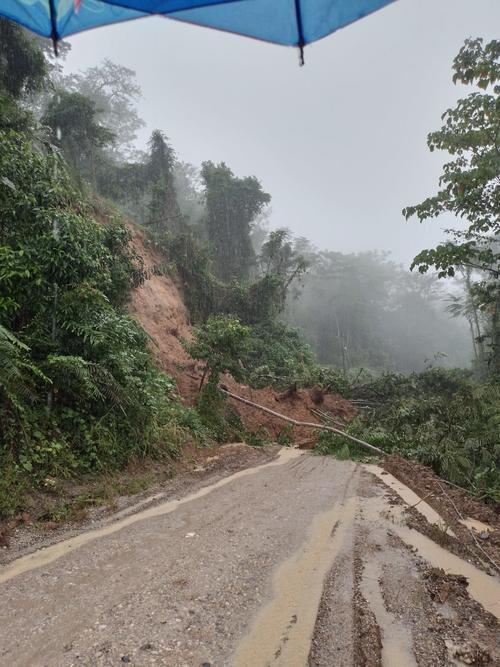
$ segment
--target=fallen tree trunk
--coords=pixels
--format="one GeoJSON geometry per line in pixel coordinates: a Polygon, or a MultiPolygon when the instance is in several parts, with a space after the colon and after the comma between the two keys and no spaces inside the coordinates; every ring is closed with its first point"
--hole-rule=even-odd
{"type": "Polygon", "coordinates": [[[219,391],[232,398],[242,403],[250,406],[278,418],[288,422],[296,426],[311,428],[332,432],[352,441],[365,448],[380,455],[384,455],[387,453],[377,447],[348,434],[341,430],[333,427],[317,423],[299,421],[272,410],[268,408],[241,397],[233,393],[223,386],[218,386],[219,391]]]}

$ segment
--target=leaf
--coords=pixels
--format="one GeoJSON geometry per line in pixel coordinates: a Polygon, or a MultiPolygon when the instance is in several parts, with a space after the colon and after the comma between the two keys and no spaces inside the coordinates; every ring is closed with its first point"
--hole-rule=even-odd
{"type": "Polygon", "coordinates": [[[14,191],[16,190],[16,186],[15,185],[10,179],[5,176],[1,176],[0,179],[1,182],[12,190],[14,191]]]}

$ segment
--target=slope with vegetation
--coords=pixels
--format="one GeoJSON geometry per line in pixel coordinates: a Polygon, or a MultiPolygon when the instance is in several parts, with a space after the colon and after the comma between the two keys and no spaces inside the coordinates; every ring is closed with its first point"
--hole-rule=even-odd
{"type": "MultiPolygon", "coordinates": [[[[249,399],[304,421],[339,420],[344,427],[387,450],[422,459],[441,474],[486,498],[498,499],[498,358],[498,157],[491,128],[498,132],[498,48],[470,41],[455,62],[459,79],[493,87],[494,95],[475,94],[430,142],[459,156],[456,162],[445,167],[444,192],[409,211],[423,219],[446,209],[470,218],[469,236],[420,254],[415,261],[422,273],[432,266],[441,274],[463,273],[465,290],[454,292],[450,309],[469,323],[476,357],[473,372],[426,368],[448,351],[447,365],[459,363],[467,353],[455,343],[463,330],[445,315],[445,298],[434,277],[409,274],[380,254],[351,255],[316,251],[306,239],[294,239],[287,229],[268,231],[265,224],[270,197],[256,177],[239,177],[224,163],[205,162],[200,170],[179,160],[163,131],[154,130],[145,152],[135,150],[135,133],[142,124],[135,107],[140,92],[134,73],[109,61],[70,77],[48,57],[46,45],[5,20],[0,20],[0,449],[0,518],[16,514],[30,490],[49,487],[57,480],[124,468],[132,459],[174,457],[187,440],[206,442],[246,438],[249,442],[304,440],[312,435],[227,401],[217,390],[219,380],[249,399]],[[358,418],[347,427],[354,410],[339,394],[358,405],[358,418]]],[[[321,436],[320,450],[352,455],[341,438],[321,436]]]]}

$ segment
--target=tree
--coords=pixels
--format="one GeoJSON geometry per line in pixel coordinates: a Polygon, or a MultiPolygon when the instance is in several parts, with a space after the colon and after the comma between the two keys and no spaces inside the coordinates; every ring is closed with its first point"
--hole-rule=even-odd
{"type": "Polygon", "coordinates": [[[70,92],[78,93],[93,101],[95,108],[100,111],[102,123],[106,126],[112,128],[116,140],[112,147],[113,151],[117,157],[130,159],[135,156],[134,144],[138,130],[145,126],[145,122],[139,117],[136,105],[142,96],[141,89],[136,80],[136,75],[134,71],[105,59],[100,65],[87,69],[86,71],[64,77],[60,82],[60,87],[70,92]]]}
{"type": "Polygon", "coordinates": [[[184,226],[183,219],[178,203],[174,183],[174,175],[173,171],[176,160],[175,152],[168,142],[168,139],[162,131],[156,129],[152,134],[148,145],[150,153],[146,168],[146,172],[150,185],[151,198],[149,204],[149,212],[147,224],[157,232],[170,232],[176,234],[181,232],[184,226]]]}
{"type": "Polygon", "coordinates": [[[301,241],[300,248],[310,256],[311,269],[304,278],[300,296],[287,304],[287,318],[290,323],[301,328],[315,351],[320,362],[342,368],[345,372],[357,367],[405,371],[422,370],[433,355],[443,352],[450,356],[446,360],[447,365],[468,363],[469,350],[466,335],[458,323],[451,322],[446,314],[439,284],[436,277],[410,273],[392,262],[384,254],[372,252],[346,255],[338,252],[322,251],[312,257],[305,243],[301,241]]]}
{"type": "Polygon", "coordinates": [[[110,144],[114,138],[114,134],[100,123],[97,117],[99,112],[94,102],[80,93],[63,91],[61,90],[54,95],[41,121],[51,129],[51,142],[60,147],[75,176],[83,178],[95,183],[95,162],[101,149],[110,144]]]}
{"type": "Polygon", "coordinates": [[[205,214],[202,198],[202,188],[199,171],[196,167],[189,163],[177,160],[173,166],[174,176],[174,184],[180,211],[190,225],[199,228],[201,233],[205,230],[200,224],[205,214]]]}
{"type": "Polygon", "coordinates": [[[291,286],[293,282],[298,280],[307,270],[309,265],[302,255],[298,254],[294,248],[291,238],[290,230],[282,228],[270,232],[267,240],[263,243],[259,259],[260,268],[265,277],[274,277],[280,280],[280,299],[279,310],[283,309],[291,286]]]}
{"type": "Polygon", "coordinates": [[[205,371],[203,379],[208,372],[208,380],[210,385],[217,386],[221,373],[231,373],[235,379],[242,379],[242,368],[240,362],[241,357],[245,351],[250,334],[250,328],[240,323],[237,317],[226,315],[213,315],[202,325],[195,328],[195,337],[194,342],[186,344],[186,348],[192,358],[205,362],[205,371]]]}
{"type": "Polygon", "coordinates": [[[449,230],[449,240],[433,249],[425,249],[415,257],[412,266],[424,273],[434,266],[439,277],[452,276],[461,266],[480,270],[485,278],[475,289],[481,293],[481,308],[490,315],[490,342],[493,372],[500,375],[500,192],[500,41],[494,40],[483,46],[483,39],[468,39],[453,62],[453,81],[476,86],[477,90],[459,101],[455,107],[447,110],[443,116],[444,124],[441,129],[428,135],[429,150],[445,150],[452,156],[452,160],[444,165],[438,193],[417,205],[407,207],[403,212],[407,219],[415,214],[421,222],[449,212],[466,222],[466,229],[449,230]]]}
{"type": "Polygon", "coordinates": [[[30,115],[24,112],[16,102],[41,89],[47,73],[46,62],[42,52],[20,26],[0,17],[0,129],[24,129],[29,125],[30,115]]]}
{"type": "Polygon", "coordinates": [[[460,277],[456,276],[461,292],[457,294],[453,293],[448,296],[449,304],[447,308],[448,312],[454,317],[463,317],[468,321],[474,357],[474,362],[480,376],[484,376],[487,370],[487,357],[484,343],[485,339],[484,330],[487,323],[483,313],[481,313],[480,304],[473,281],[473,270],[468,266],[459,269],[460,277]]]}
{"type": "Polygon", "coordinates": [[[215,164],[209,161],[202,164],[201,176],[205,187],[205,200],[207,211],[207,227],[208,237],[214,252],[216,272],[219,278],[225,281],[248,278],[255,260],[250,233],[252,223],[270,201],[270,195],[263,191],[261,184],[256,177],[237,178],[225,163],[215,164]]]}
{"type": "Polygon", "coordinates": [[[41,88],[47,73],[46,61],[41,50],[37,47],[20,26],[3,18],[0,18],[0,92],[18,100],[25,95],[35,92],[41,88]]]}

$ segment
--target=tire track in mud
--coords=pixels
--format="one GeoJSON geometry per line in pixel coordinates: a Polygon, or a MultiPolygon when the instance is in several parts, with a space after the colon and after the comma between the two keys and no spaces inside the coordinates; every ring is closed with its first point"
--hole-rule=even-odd
{"type": "Polygon", "coordinates": [[[340,502],[336,503],[332,509],[315,517],[306,540],[297,553],[280,565],[273,577],[273,596],[270,602],[260,610],[249,633],[239,645],[231,664],[237,667],[271,666],[276,667],[304,667],[307,663],[325,578],[343,546],[346,539],[352,537],[353,525],[358,507],[357,488],[359,477],[359,469],[355,468],[346,481],[340,502]]]}
{"type": "Polygon", "coordinates": [[[207,663],[219,667],[415,667],[454,664],[456,656],[483,656],[486,664],[500,664],[500,654],[495,642],[496,620],[479,603],[487,607],[497,581],[448,552],[406,524],[405,506],[395,492],[359,465],[285,449],[278,460],[237,473],[176,500],[165,501],[117,521],[14,562],[1,572],[5,605],[0,612],[0,653],[13,667],[86,664],[96,667],[119,664],[122,656],[128,656],[133,664],[178,667],[207,663]],[[469,596],[465,578],[446,574],[432,563],[469,576],[469,596]]]}
{"type": "MultiPolygon", "coordinates": [[[[373,471],[364,467],[370,474],[363,472],[359,486],[359,507],[354,523],[354,540],[341,551],[326,577],[308,659],[308,667],[330,667],[351,664],[355,667],[423,667],[450,664],[463,664],[455,659],[465,656],[469,664],[500,664],[500,653],[497,642],[498,624],[495,619],[500,611],[500,582],[444,549],[419,532],[408,527],[405,522],[403,498],[407,502],[412,492],[391,477],[387,486],[372,477],[373,471]],[[450,576],[442,570],[457,573],[450,576]]],[[[442,517],[424,507],[422,513],[432,525],[442,524],[442,517]]],[[[384,483],[384,476],[376,475],[384,483]]]]}

